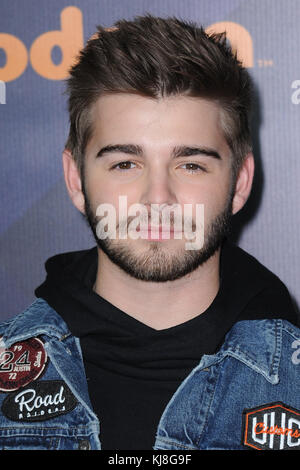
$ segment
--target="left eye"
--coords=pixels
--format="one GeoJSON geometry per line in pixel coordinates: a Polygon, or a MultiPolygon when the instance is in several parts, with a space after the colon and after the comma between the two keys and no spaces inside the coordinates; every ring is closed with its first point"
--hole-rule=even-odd
{"type": "Polygon", "coordinates": [[[186,170],[193,173],[194,172],[205,171],[205,169],[201,166],[199,164],[191,163],[187,163],[183,165],[182,166],[182,167],[186,167],[186,170]]]}
{"type": "Polygon", "coordinates": [[[118,163],[113,166],[112,169],[123,170],[128,170],[133,169],[129,166],[132,165],[136,165],[133,162],[129,161],[125,161],[118,163]]]}

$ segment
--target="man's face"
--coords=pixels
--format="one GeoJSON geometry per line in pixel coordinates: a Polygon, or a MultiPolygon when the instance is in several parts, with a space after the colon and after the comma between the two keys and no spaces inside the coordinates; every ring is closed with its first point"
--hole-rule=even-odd
{"type": "MultiPolygon", "coordinates": [[[[97,222],[96,212],[98,205],[110,203],[117,211],[116,239],[97,239],[98,245],[111,261],[132,276],[140,280],[160,282],[178,279],[194,271],[216,252],[226,233],[232,212],[232,191],[230,150],[225,140],[220,124],[218,104],[203,99],[179,96],[156,100],[131,94],[113,94],[100,97],[92,110],[93,134],[86,150],[83,187],[85,198],[85,210],[88,221],[95,235],[97,222]],[[147,209],[149,216],[148,222],[157,228],[157,221],[163,231],[161,216],[153,222],[150,208],[176,205],[181,207],[184,220],[184,205],[188,204],[193,209],[189,217],[196,229],[196,205],[204,204],[204,244],[201,249],[187,250],[183,219],[181,237],[176,238],[171,231],[169,239],[153,237],[146,231],[145,238],[133,239],[129,236],[124,239],[119,239],[119,196],[126,196],[128,208],[131,204],[140,203],[147,209]]],[[[123,222],[128,228],[132,217],[123,222]]]]}

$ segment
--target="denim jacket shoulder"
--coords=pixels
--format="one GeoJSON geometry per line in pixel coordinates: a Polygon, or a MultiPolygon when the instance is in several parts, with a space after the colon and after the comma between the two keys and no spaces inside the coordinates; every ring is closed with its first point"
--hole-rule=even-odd
{"type": "Polygon", "coordinates": [[[100,449],[99,434],[99,421],[93,410],[90,402],[79,340],[72,336],[62,318],[42,299],[37,299],[26,310],[10,320],[0,325],[0,395],[0,449],[17,449],[73,450],[100,449]],[[46,359],[44,364],[39,364],[41,356],[46,359]]]}
{"type": "Polygon", "coordinates": [[[236,323],[227,335],[224,343],[216,355],[204,355],[199,364],[181,384],[167,406],[160,420],[154,449],[219,450],[240,450],[252,448],[261,450],[294,449],[300,450],[300,329],[283,319],[264,320],[243,321],[236,323]]]}

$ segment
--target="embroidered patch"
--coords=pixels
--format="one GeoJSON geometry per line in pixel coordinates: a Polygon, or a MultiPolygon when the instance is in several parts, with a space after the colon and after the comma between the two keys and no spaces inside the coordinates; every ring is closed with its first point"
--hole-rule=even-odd
{"type": "Polygon", "coordinates": [[[12,421],[30,422],[47,420],[69,412],[75,408],[78,402],[66,383],[60,380],[54,380],[50,381],[44,380],[33,383],[24,389],[18,391],[7,395],[1,407],[3,414],[12,421]]]}
{"type": "Polygon", "coordinates": [[[9,392],[14,391],[26,385],[39,377],[44,370],[47,360],[47,354],[44,348],[43,342],[37,338],[29,338],[29,339],[21,342],[17,342],[7,349],[0,347],[0,391],[9,392]]]}
{"type": "Polygon", "coordinates": [[[243,415],[243,444],[258,450],[300,450],[300,411],[292,408],[280,402],[276,402],[262,405],[256,408],[244,410],[243,415]]]}

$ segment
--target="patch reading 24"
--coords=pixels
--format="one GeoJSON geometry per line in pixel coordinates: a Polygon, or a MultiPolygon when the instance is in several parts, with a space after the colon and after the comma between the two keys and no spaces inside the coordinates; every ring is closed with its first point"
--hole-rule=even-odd
{"type": "Polygon", "coordinates": [[[25,386],[40,376],[46,366],[47,356],[43,343],[39,338],[30,338],[24,341],[15,343],[11,347],[6,349],[0,347],[0,391],[7,392],[11,392],[25,386]]]}

